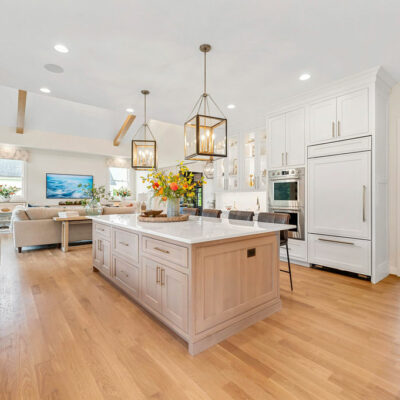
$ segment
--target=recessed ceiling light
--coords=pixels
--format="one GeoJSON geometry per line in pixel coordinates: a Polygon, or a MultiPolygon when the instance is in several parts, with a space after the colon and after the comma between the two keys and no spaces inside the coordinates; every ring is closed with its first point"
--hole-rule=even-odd
{"type": "Polygon", "coordinates": [[[305,73],[299,76],[299,80],[304,81],[310,79],[311,75],[307,73],[305,73]]]}
{"type": "Polygon", "coordinates": [[[68,53],[69,51],[69,50],[65,45],[61,44],[56,44],[54,47],[55,50],[61,53],[68,53]]]}
{"type": "Polygon", "coordinates": [[[54,64],[45,64],[44,67],[47,71],[54,73],[63,73],[64,71],[64,70],[61,66],[54,64]]]}
{"type": "Polygon", "coordinates": [[[128,108],[127,107],[126,112],[131,113],[135,112],[134,111],[134,109],[132,108],[128,108]]]}
{"type": "Polygon", "coordinates": [[[40,87],[40,91],[47,94],[51,92],[51,90],[45,87],[41,88],[40,87]]]}
{"type": "Polygon", "coordinates": [[[226,107],[229,109],[234,109],[236,106],[234,104],[230,104],[226,107]]]}

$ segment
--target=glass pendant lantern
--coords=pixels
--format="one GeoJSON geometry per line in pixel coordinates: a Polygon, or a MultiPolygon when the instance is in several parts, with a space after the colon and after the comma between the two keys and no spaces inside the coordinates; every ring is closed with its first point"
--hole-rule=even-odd
{"type": "Polygon", "coordinates": [[[227,156],[227,120],[222,112],[211,96],[206,90],[206,55],[211,49],[210,44],[204,44],[200,46],[200,51],[204,53],[204,91],[196,103],[187,121],[184,125],[184,147],[186,160],[195,160],[213,162],[213,160],[227,156]]]}
{"type": "Polygon", "coordinates": [[[152,132],[150,128],[147,123],[146,96],[150,93],[148,90],[142,90],[141,92],[144,96],[144,122],[138,130],[133,138],[132,142],[131,157],[131,165],[133,169],[138,170],[151,170],[157,168],[157,146],[156,141],[152,132]]]}

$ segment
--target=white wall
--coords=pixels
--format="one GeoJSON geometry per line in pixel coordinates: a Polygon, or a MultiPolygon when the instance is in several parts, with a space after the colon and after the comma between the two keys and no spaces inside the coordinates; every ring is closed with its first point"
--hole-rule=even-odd
{"type": "Polygon", "coordinates": [[[46,173],[59,173],[74,174],[93,175],[95,185],[108,185],[108,168],[106,164],[106,157],[102,156],[88,155],[84,155],[77,153],[63,152],[33,149],[29,150],[30,158],[27,164],[27,178],[26,176],[27,190],[26,201],[32,204],[58,204],[59,200],[53,199],[50,200],[46,199],[46,173]]]}
{"type": "Polygon", "coordinates": [[[400,163],[398,159],[400,155],[400,141],[399,137],[400,133],[400,84],[397,84],[392,90],[389,105],[389,241],[390,263],[390,272],[400,276],[400,163]]]}

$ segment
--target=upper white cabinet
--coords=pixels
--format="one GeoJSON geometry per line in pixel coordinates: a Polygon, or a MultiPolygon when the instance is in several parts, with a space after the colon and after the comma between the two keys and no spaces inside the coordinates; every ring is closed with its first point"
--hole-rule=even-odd
{"type": "Polygon", "coordinates": [[[350,137],[357,136],[369,133],[369,104],[368,89],[366,88],[338,97],[337,100],[337,137],[345,138],[350,137]]]}
{"type": "Polygon", "coordinates": [[[310,144],[314,144],[329,141],[369,134],[369,95],[368,88],[354,91],[341,96],[314,103],[310,105],[310,123],[309,138],[310,144]]]}
{"type": "Polygon", "coordinates": [[[304,108],[302,108],[271,118],[268,122],[268,158],[269,168],[279,168],[305,165],[305,112],[304,108]]]}
{"type": "Polygon", "coordinates": [[[335,129],[336,119],[336,98],[331,99],[316,103],[310,106],[310,143],[317,143],[331,139],[335,138],[335,134],[336,128],[335,129]]]}

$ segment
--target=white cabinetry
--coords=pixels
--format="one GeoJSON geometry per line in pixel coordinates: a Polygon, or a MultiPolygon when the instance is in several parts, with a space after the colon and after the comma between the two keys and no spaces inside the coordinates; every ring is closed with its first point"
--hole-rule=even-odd
{"type": "Polygon", "coordinates": [[[369,92],[368,88],[363,88],[343,95],[314,103],[310,105],[310,129],[309,140],[310,144],[314,144],[324,142],[330,140],[337,140],[369,134],[369,92]]]}
{"type": "Polygon", "coordinates": [[[361,239],[371,239],[371,151],[343,154],[309,159],[308,166],[308,232],[361,239]]]}
{"type": "Polygon", "coordinates": [[[95,266],[107,275],[111,275],[111,246],[109,241],[104,239],[100,237],[93,238],[93,258],[95,266]]]}
{"type": "Polygon", "coordinates": [[[268,164],[271,169],[276,168],[300,166],[305,164],[305,111],[303,107],[277,116],[268,120],[268,164]]]}

